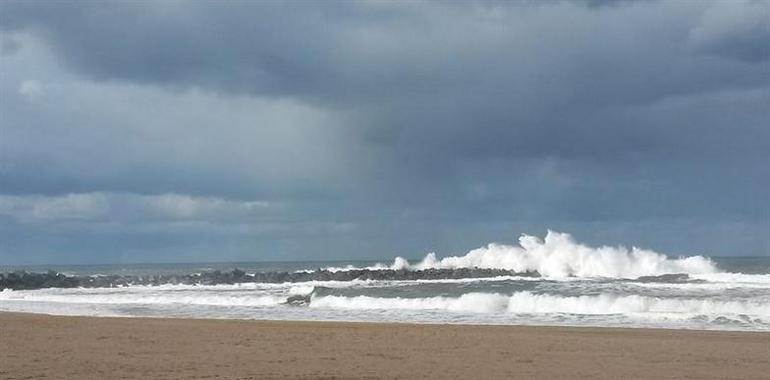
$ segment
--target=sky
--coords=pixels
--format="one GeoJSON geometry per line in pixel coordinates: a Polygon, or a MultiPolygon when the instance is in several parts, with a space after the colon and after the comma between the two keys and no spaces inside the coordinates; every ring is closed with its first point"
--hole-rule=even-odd
{"type": "Polygon", "coordinates": [[[36,2],[0,1],[0,264],[27,264],[364,259],[459,254],[491,242],[514,243],[522,233],[543,236],[548,229],[570,233],[588,245],[637,246],[672,255],[770,255],[770,0],[695,1],[623,0],[430,2],[412,1],[281,1],[36,2]]]}

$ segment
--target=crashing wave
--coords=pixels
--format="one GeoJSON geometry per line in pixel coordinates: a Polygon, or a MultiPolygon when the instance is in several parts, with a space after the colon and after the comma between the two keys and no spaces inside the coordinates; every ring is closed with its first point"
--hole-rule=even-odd
{"type": "Polygon", "coordinates": [[[654,251],[636,248],[614,247],[604,246],[596,248],[577,243],[571,235],[549,230],[544,239],[528,235],[520,236],[519,246],[493,244],[473,250],[462,256],[455,256],[438,259],[434,253],[429,253],[420,263],[410,264],[405,258],[397,257],[389,268],[396,270],[454,269],[469,268],[502,269],[520,273],[527,272],[536,272],[545,277],[557,278],[578,277],[637,278],[643,276],[658,276],[668,274],[708,274],[717,272],[716,266],[710,259],[700,256],[673,259],[654,251]]]}

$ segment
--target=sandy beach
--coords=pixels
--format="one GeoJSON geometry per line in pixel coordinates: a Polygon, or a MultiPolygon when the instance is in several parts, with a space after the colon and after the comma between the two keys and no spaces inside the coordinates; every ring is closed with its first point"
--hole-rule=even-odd
{"type": "Polygon", "coordinates": [[[514,379],[765,379],[770,370],[770,333],[635,329],[391,324],[357,323],[119,318],[72,317],[0,312],[0,378],[7,379],[200,379],[209,378],[232,379],[514,379]]]}

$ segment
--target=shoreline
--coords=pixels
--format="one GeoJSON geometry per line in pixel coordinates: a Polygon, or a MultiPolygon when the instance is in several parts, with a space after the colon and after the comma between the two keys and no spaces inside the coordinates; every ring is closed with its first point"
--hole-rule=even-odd
{"type": "Polygon", "coordinates": [[[151,378],[174,379],[215,377],[240,379],[353,378],[381,379],[432,378],[478,378],[493,379],[516,378],[568,379],[581,378],[603,379],[636,378],[761,379],[770,371],[770,332],[594,327],[531,326],[313,321],[297,321],[68,316],[9,312],[0,312],[0,378],[16,379],[37,376],[44,378],[151,378]]]}
{"type": "Polygon", "coordinates": [[[172,320],[219,321],[268,322],[309,323],[326,323],[384,325],[429,326],[444,326],[473,327],[477,326],[496,327],[530,328],[545,329],[554,328],[596,330],[616,330],[625,331],[648,330],[664,332],[669,331],[675,332],[679,331],[702,332],[708,333],[713,332],[757,334],[765,334],[770,336],[770,330],[720,329],[676,327],[616,326],[584,325],[527,324],[478,323],[458,322],[426,321],[385,321],[328,319],[271,319],[212,317],[145,316],[123,315],[94,315],[72,314],[53,314],[44,312],[0,310],[0,314],[17,314],[35,316],[86,318],[103,319],[101,318],[126,319],[172,320]]]}

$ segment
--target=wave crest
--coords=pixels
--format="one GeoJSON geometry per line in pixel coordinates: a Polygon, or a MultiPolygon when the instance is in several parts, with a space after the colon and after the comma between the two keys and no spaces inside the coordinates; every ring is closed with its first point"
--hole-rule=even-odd
{"type": "Polygon", "coordinates": [[[472,268],[503,269],[518,272],[537,272],[546,277],[562,278],[567,277],[591,277],[634,278],[678,273],[693,274],[707,274],[717,272],[716,266],[710,259],[700,256],[672,259],[663,254],[646,249],[604,246],[596,248],[577,243],[570,234],[557,232],[549,230],[544,239],[528,235],[522,235],[519,240],[519,246],[506,245],[493,243],[485,247],[475,249],[462,256],[455,256],[438,259],[434,253],[430,253],[418,264],[410,264],[405,258],[397,257],[390,269],[404,269],[419,270],[433,268],[445,269],[472,268]]]}
{"type": "Polygon", "coordinates": [[[309,307],[356,310],[444,310],[457,312],[530,314],[553,313],[592,315],[623,314],[663,314],[667,316],[728,315],[747,315],[763,317],[770,317],[770,305],[760,302],[736,300],[732,301],[690,298],[680,299],[663,298],[635,295],[624,296],[608,294],[577,296],[561,296],[549,294],[537,294],[527,291],[506,295],[495,293],[467,293],[457,297],[399,298],[385,298],[365,296],[348,297],[340,296],[331,296],[313,297],[309,307]]]}

